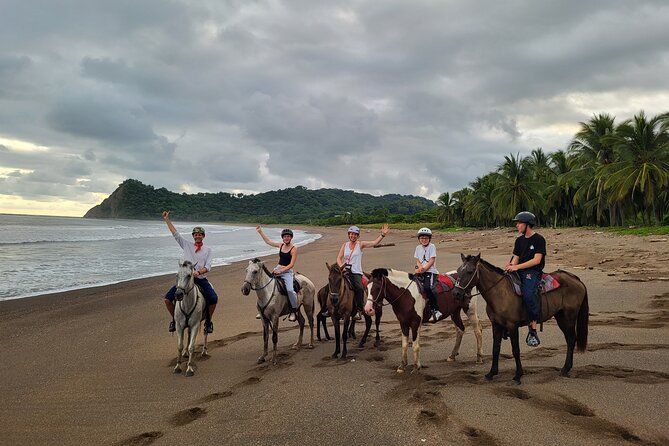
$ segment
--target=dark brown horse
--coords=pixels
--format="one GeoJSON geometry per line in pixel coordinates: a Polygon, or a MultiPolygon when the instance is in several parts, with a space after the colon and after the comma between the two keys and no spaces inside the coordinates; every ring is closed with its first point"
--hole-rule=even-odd
{"type": "MultiPolygon", "coordinates": [[[[506,273],[501,269],[476,256],[465,256],[461,254],[463,264],[458,268],[459,279],[455,289],[456,295],[462,295],[476,286],[487,303],[486,311],[493,327],[493,359],[491,369],[484,379],[491,380],[497,375],[501,341],[507,334],[510,338],[516,366],[513,382],[519,385],[523,372],[520,359],[519,328],[529,323],[521,298],[516,294],[506,273]]],[[[554,317],[567,342],[567,353],[565,363],[559,374],[567,377],[572,367],[574,347],[579,351],[585,351],[587,345],[589,310],[587,288],[577,276],[561,270],[551,273],[561,283],[558,288],[548,293],[541,293],[541,322],[554,317]]]]}
{"type": "MultiPolygon", "coordinates": [[[[322,342],[320,328],[322,324],[324,336],[326,340],[331,340],[326,324],[327,317],[322,314],[323,309],[327,308],[327,303],[329,291],[329,284],[327,284],[319,290],[317,295],[321,310],[317,317],[317,339],[322,342]]],[[[380,344],[380,323],[382,316],[382,307],[374,305],[375,315],[375,324],[376,332],[374,346],[379,348],[380,344]]],[[[366,344],[372,324],[372,318],[365,314],[365,331],[358,345],[361,349],[366,344]]],[[[354,339],[356,338],[355,331],[356,320],[352,318],[349,328],[349,338],[354,339]]]]}
{"type": "MultiPolygon", "coordinates": [[[[382,268],[372,270],[372,278],[371,297],[374,304],[381,305],[384,299],[389,302],[400,324],[402,335],[402,361],[396,372],[403,373],[408,363],[408,355],[409,335],[411,334],[414,364],[413,373],[421,368],[420,353],[420,339],[419,334],[425,306],[425,301],[420,292],[417,284],[411,277],[409,273],[397,270],[382,268]]],[[[441,293],[438,302],[440,310],[446,317],[451,316],[452,321],[460,330],[465,331],[459,312],[469,303],[465,299],[457,300],[453,297],[452,292],[447,293],[441,293]]]]}
{"type": "Polygon", "coordinates": [[[354,292],[349,286],[345,277],[347,273],[335,263],[331,266],[326,262],[328,270],[328,282],[329,290],[327,302],[328,311],[332,320],[334,326],[336,347],[332,357],[337,358],[341,352],[341,359],[346,358],[347,354],[347,342],[349,335],[349,330],[354,302],[354,292]],[[340,327],[340,322],[343,318],[343,332],[340,327]]]}

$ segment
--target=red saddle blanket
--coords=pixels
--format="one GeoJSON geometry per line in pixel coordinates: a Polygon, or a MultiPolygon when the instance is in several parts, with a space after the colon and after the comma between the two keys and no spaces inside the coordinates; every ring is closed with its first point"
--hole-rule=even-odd
{"type": "Polygon", "coordinates": [[[454,288],[454,283],[455,283],[454,279],[450,276],[446,274],[439,274],[438,279],[434,284],[432,288],[434,292],[438,294],[447,292],[454,288]]]}

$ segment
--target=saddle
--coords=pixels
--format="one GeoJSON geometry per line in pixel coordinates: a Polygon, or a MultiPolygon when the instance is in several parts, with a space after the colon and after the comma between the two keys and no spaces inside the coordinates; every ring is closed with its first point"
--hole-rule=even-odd
{"type": "MultiPolygon", "coordinates": [[[[453,273],[454,274],[438,274],[438,280],[434,281],[432,288],[432,292],[436,295],[448,292],[454,288],[454,285],[457,280],[457,274],[453,273]]],[[[411,280],[413,280],[417,284],[419,291],[423,298],[427,300],[427,296],[425,293],[425,288],[423,285],[422,281],[418,279],[417,274],[409,274],[411,280]]]]}
{"type": "MultiPolygon", "coordinates": [[[[286,296],[287,296],[287,293],[285,281],[282,277],[276,277],[277,283],[278,288],[280,293],[286,296]]],[[[298,281],[294,279],[293,282],[293,288],[295,292],[299,294],[301,287],[298,281]]]]}
{"type": "MultiPolygon", "coordinates": [[[[560,284],[555,276],[547,273],[542,273],[541,279],[539,283],[539,293],[547,293],[556,289],[560,286],[560,284]]],[[[509,279],[515,292],[518,297],[522,296],[521,280],[517,272],[508,275],[509,279]]]]}
{"type": "MultiPolygon", "coordinates": [[[[350,290],[354,290],[353,282],[352,282],[350,270],[346,269],[344,274],[343,276],[346,282],[347,286],[350,290]]],[[[363,289],[367,288],[369,281],[365,275],[363,273],[362,278],[363,289]]]]}

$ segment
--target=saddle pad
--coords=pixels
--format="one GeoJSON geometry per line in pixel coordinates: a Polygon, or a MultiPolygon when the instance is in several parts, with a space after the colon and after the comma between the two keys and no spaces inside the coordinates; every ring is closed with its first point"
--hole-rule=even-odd
{"type": "MultiPolygon", "coordinates": [[[[542,276],[539,285],[539,293],[545,293],[557,289],[560,285],[556,277],[546,273],[542,273],[542,276]]],[[[515,293],[519,296],[522,296],[521,286],[517,283],[512,281],[515,293]]]]}
{"type": "Polygon", "coordinates": [[[433,286],[433,291],[438,294],[441,293],[445,293],[449,291],[454,288],[454,281],[452,277],[446,274],[439,274],[438,279],[433,286]]]}

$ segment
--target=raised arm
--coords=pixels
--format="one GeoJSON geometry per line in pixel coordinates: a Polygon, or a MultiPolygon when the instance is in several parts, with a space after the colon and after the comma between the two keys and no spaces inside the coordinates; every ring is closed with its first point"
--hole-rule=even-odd
{"type": "Polygon", "coordinates": [[[162,216],[167,225],[169,230],[173,234],[177,233],[177,230],[172,223],[169,216],[170,212],[171,211],[162,211],[162,216]]]}
{"type": "Polygon", "coordinates": [[[281,248],[282,244],[277,242],[274,242],[267,237],[262,230],[261,226],[257,224],[256,229],[256,230],[265,242],[267,244],[274,247],[281,248]]]}
{"type": "Polygon", "coordinates": [[[389,225],[385,223],[382,227],[380,235],[377,238],[372,241],[361,241],[360,244],[360,248],[362,249],[368,247],[372,247],[378,245],[381,241],[389,232],[389,225]]]}

